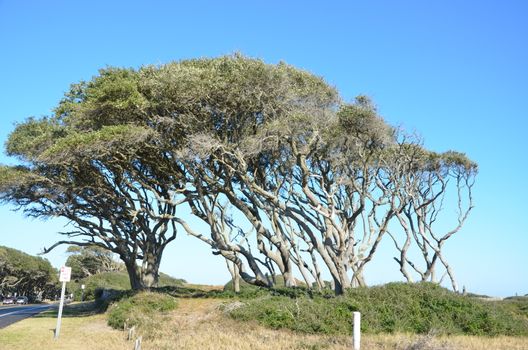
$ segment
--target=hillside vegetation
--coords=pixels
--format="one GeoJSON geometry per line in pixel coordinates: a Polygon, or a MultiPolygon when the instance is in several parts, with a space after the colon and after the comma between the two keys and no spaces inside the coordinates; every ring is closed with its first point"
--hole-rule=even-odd
{"type": "MultiPolygon", "coordinates": [[[[74,294],[74,300],[81,300],[81,285],[85,284],[84,300],[93,300],[96,296],[96,291],[105,289],[108,290],[122,291],[129,290],[131,287],[128,274],[124,271],[116,271],[112,272],[106,272],[95,274],[68,284],[68,288],[69,292],[74,294]]],[[[159,287],[168,287],[166,286],[174,287],[183,286],[186,280],[175,278],[163,273],[160,273],[159,282],[159,287]]]]}
{"type": "MultiPolygon", "coordinates": [[[[254,321],[272,329],[286,329],[307,334],[350,335],[352,331],[352,313],[359,310],[362,314],[362,331],[368,334],[395,333],[494,336],[528,336],[528,298],[518,298],[499,301],[490,301],[468,296],[463,296],[431,283],[391,283],[381,286],[351,289],[343,296],[335,297],[331,290],[321,293],[301,288],[258,289],[254,287],[244,288],[240,294],[227,291],[202,291],[184,287],[168,287],[156,289],[160,293],[187,299],[216,298],[231,300],[224,303],[222,307],[225,314],[235,321],[245,323],[254,321]]],[[[131,303],[136,303],[125,296],[116,305],[131,303]]],[[[114,315],[110,314],[108,323],[121,328],[122,324],[113,322],[114,315]]],[[[126,307],[130,313],[127,317],[134,320],[134,309],[126,307]]]]}
{"type": "Polygon", "coordinates": [[[454,293],[435,284],[427,283],[410,284],[402,283],[390,283],[384,286],[350,289],[344,296],[334,298],[324,294],[310,292],[303,289],[293,290],[280,289],[268,294],[244,300],[240,307],[232,309],[229,313],[232,318],[242,321],[256,320],[263,325],[273,328],[284,328],[307,333],[338,334],[352,334],[352,313],[359,310],[362,314],[362,331],[369,333],[388,333],[401,332],[422,334],[432,332],[443,334],[460,334],[494,336],[503,335],[528,336],[528,300],[519,299],[500,301],[487,301],[454,293]]]}
{"type": "Polygon", "coordinates": [[[149,292],[141,292],[112,305],[108,312],[108,323],[112,328],[122,329],[126,327],[138,326],[142,328],[145,333],[152,333],[152,329],[163,320],[164,313],[173,310],[178,306],[175,298],[165,294],[149,292]]]}

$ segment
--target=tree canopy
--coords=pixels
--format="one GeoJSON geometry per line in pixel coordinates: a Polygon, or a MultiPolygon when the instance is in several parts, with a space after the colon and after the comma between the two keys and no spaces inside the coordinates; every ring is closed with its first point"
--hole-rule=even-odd
{"type": "Polygon", "coordinates": [[[323,286],[322,269],[331,275],[336,294],[353,285],[365,285],[364,268],[374,257],[382,238],[391,237],[398,253],[396,259],[404,276],[411,280],[404,266],[413,266],[422,279],[435,278],[433,271],[438,262],[452,275],[440,247],[460,228],[472,207],[471,187],[478,167],[460,152],[435,153],[425,149],[418,140],[387,124],[367,97],[359,96],[351,103],[344,103],[338,92],[321,78],[283,63],[273,65],[238,55],[188,60],[137,69],[105,68],[90,81],[73,84],[51,116],[39,119],[31,118],[17,126],[6,143],[7,154],[20,158],[21,165],[0,167],[0,196],[5,201],[17,203],[27,214],[42,217],[61,216],[70,220],[75,228],[49,249],[59,244],[99,247],[117,254],[126,266],[133,288],[151,287],[157,283],[159,265],[165,246],[175,239],[179,227],[202,241],[224,258],[233,277],[256,285],[273,286],[276,274],[282,275],[287,286],[295,286],[295,275],[301,275],[308,285],[323,286]],[[459,218],[454,232],[440,235],[432,227],[441,209],[443,199],[451,181],[457,190],[459,218]],[[422,272],[406,252],[413,241],[425,257],[426,273],[422,272]],[[197,230],[194,221],[178,215],[182,206],[188,207],[196,219],[208,225],[209,233],[197,230]],[[391,224],[399,222],[401,229],[396,232],[391,224]]]}
{"type": "Polygon", "coordinates": [[[0,246],[0,295],[6,296],[9,294],[25,295],[34,298],[44,298],[53,297],[56,293],[58,289],[58,271],[52,267],[48,260],[38,257],[32,256],[17,250],[8,247],[0,246]]]}
{"type": "Polygon", "coordinates": [[[112,272],[124,270],[124,266],[118,262],[114,260],[113,254],[109,251],[96,246],[90,247],[92,246],[81,247],[73,245],[67,248],[67,252],[69,255],[65,265],[72,268],[71,276],[75,281],[105,272],[112,272]]]}

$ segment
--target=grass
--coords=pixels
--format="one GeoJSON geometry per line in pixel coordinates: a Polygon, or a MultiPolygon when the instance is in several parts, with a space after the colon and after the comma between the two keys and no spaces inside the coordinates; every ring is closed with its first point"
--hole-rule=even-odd
{"type": "MultiPolygon", "coordinates": [[[[239,282],[240,286],[240,291],[256,290],[260,288],[258,287],[250,284],[246,282],[242,279],[241,278],[239,282]]],[[[274,283],[273,283],[276,287],[280,288],[285,287],[284,277],[281,275],[275,275],[273,278],[274,283]]],[[[224,285],[223,290],[226,291],[234,291],[232,279],[224,285]]],[[[302,287],[306,287],[306,283],[300,280],[296,279],[295,278],[295,282],[297,286],[302,287]]]]}
{"type": "MultiPolygon", "coordinates": [[[[228,316],[229,310],[235,309],[248,300],[236,300],[232,298],[215,298],[205,297],[195,298],[183,297],[178,299],[178,308],[164,312],[163,321],[158,323],[150,335],[144,338],[142,350],[167,350],[172,349],[195,350],[225,350],[229,349],[252,350],[299,349],[318,350],[348,350],[352,348],[350,334],[342,335],[309,334],[283,329],[272,329],[261,325],[254,321],[241,322],[228,316]]],[[[49,349],[103,350],[113,349],[117,350],[133,348],[133,342],[125,340],[128,333],[110,328],[106,323],[109,314],[92,314],[97,311],[93,302],[66,306],[60,340],[54,342],[52,331],[55,327],[56,320],[51,312],[45,317],[27,319],[0,331],[0,348],[4,350],[49,349]]],[[[375,350],[473,350],[491,349],[498,350],[526,350],[528,346],[528,338],[503,336],[493,337],[451,335],[445,336],[418,335],[397,332],[392,334],[362,334],[362,349],[375,350]]]]}
{"type": "Polygon", "coordinates": [[[159,324],[166,321],[166,314],[170,311],[175,309],[177,305],[176,299],[166,294],[151,292],[141,292],[128,298],[124,298],[111,305],[107,313],[108,321],[108,325],[114,328],[119,329],[129,328],[135,326],[139,328],[146,337],[151,336],[159,324]]]}
{"type": "MultiPolygon", "coordinates": [[[[275,330],[263,326],[253,321],[243,322],[233,319],[227,315],[225,310],[230,309],[229,305],[240,303],[231,299],[197,298],[184,298],[179,300],[178,308],[170,312],[166,321],[158,325],[156,336],[149,339],[143,344],[142,350],[162,350],[177,349],[200,350],[229,350],[233,349],[248,350],[302,349],[315,350],[348,350],[352,348],[350,335],[338,335],[308,334],[282,329],[275,330]]],[[[362,338],[362,349],[377,350],[478,350],[486,349],[503,350],[527,350],[528,338],[512,337],[500,337],[452,336],[447,337],[426,335],[422,336],[412,334],[397,333],[393,334],[365,334],[362,338]]]]}
{"type": "Polygon", "coordinates": [[[5,350],[47,349],[66,350],[76,349],[83,350],[122,350],[134,348],[125,339],[122,332],[113,329],[106,324],[106,316],[102,314],[97,314],[93,304],[86,304],[69,305],[64,308],[60,337],[56,341],[53,337],[56,324],[56,310],[43,313],[36,317],[23,320],[0,330],[0,349],[5,350]]]}
{"type": "MultiPolygon", "coordinates": [[[[122,271],[117,272],[106,272],[90,276],[84,279],[77,281],[68,284],[68,292],[74,294],[75,300],[81,300],[81,285],[85,284],[84,300],[94,300],[98,289],[123,290],[128,290],[131,288],[129,278],[127,273],[122,271]]],[[[183,286],[186,280],[174,278],[164,273],[160,273],[159,282],[159,287],[172,287],[183,286]]]]}
{"type": "Polygon", "coordinates": [[[432,284],[411,285],[399,283],[394,283],[379,287],[352,290],[344,297],[333,297],[331,292],[319,294],[303,289],[292,289],[278,288],[271,291],[245,287],[240,295],[212,288],[206,291],[187,287],[168,287],[157,290],[179,298],[178,307],[164,313],[162,321],[158,318],[152,323],[157,326],[139,327],[141,334],[146,335],[145,349],[350,349],[352,311],[359,310],[364,311],[363,326],[363,348],[375,350],[382,349],[421,350],[463,350],[484,349],[513,350],[528,349],[527,326],[528,318],[523,316],[524,300],[513,300],[504,302],[482,301],[474,297],[463,297],[432,284]],[[516,321],[521,321],[522,328],[515,328],[516,321]],[[472,332],[481,336],[460,335],[472,332]],[[518,336],[493,336],[501,333],[518,336]]]}

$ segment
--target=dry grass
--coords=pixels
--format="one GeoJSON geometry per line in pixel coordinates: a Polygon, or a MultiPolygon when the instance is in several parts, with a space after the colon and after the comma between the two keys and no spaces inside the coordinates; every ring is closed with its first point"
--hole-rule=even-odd
{"type": "MultiPolygon", "coordinates": [[[[241,323],[224,316],[220,308],[222,301],[209,299],[181,299],[177,310],[173,312],[170,322],[160,326],[156,335],[143,345],[143,350],[182,349],[203,350],[207,349],[224,350],[230,349],[251,350],[292,349],[309,349],[348,350],[352,348],[351,337],[342,337],[300,334],[287,331],[270,330],[253,323],[241,323]]],[[[386,350],[390,349],[409,350],[480,350],[484,349],[503,350],[528,350],[528,338],[501,337],[491,338],[460,336],[445,338],[423,337],[401,334],[386,335],[364,335],[362,339],[362,348],[369,350],[386,350]]]]}
{"type": "Polygon", "coordinates": [[[94,315],[83,317],[64,317],[62,321],[61,332],[60,336],[58,340],[53,340],[53,331],[56,325],[56,318],[50,317],[40,317],[27,319],[9,326],[0,330],[0,350],[42,350],[46,349],[63,350],[80,350],[84,349],[88,350],[129,350],[133,348],[130,343],[125,341],[125,337],[124,333],[113,329],[106,325],[106,315],[94,315]]]}
{"type": "MultiPolygon", "coordinates": [[[[299,334],[289,331],[280,331],[267,329],[254,323],[242,323],[225,316],[220,306],[226,302],[215,299],[193,299],[185,298],[179,300],[179,307],[174,311],[147,337],[142,346],[143,350],[185,349],[202,350],[212,349],[217,350],[272,350],[280,349],[343,350],[352,348],[351,337],[341,337],[299,334]]],[[[56,318],[45,317],[28,319],[10,326],[0,331],[0,350],[50,349],[69,350],[108,350],[133,349],[133,343],[125,340],[126,333],[107,327],[105,315],[92,315],[84,317],[64,317],[60,340],[54,342],[52,330],[55,326],[56,318]]],[[[495,350],[528,350],[528,338],[502,337],[491,338],[463,336],[447,337],[419,336],[402,334],[364,335],[362,339],[362,350],[481,350],[486,349],[495,350]]]]}

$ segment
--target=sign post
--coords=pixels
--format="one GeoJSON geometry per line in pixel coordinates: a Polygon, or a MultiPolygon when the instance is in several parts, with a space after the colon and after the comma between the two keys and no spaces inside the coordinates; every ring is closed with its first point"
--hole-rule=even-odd
{"type": "Polygon", "coordinates": [[[83,283],[81,286],[81,302],[85,301],[84,300],[84,292],[85,286],[83,283]]]}
{"type": "Polygon", "coordinates": [[[58,314],[57,323],[55,331],[54,339],[58,339],[60,332],[62,313],[64,304],[65,292],[66,282],[70,282],[71,272],[71,267],[63,266],[62,266],[60,270],[60,272],[59,281],[62,282],[61,296],[60,301],[58,314]]]}

